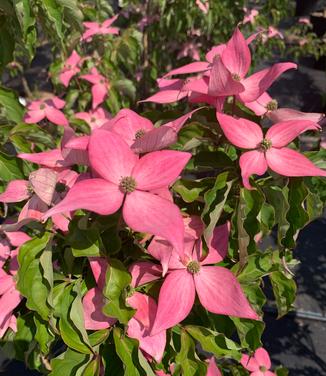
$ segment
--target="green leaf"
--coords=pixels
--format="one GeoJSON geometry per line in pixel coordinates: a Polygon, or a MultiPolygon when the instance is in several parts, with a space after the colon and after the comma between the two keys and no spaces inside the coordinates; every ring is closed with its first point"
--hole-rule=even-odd
{"type": "Polygon", "coordinates": [[[200,326],[195,326],[189,325],[184,328],[194,339],[198,341],[203,349],[204,350],[213,354],[218,357],[221,356],[230,357],[237,360],[241,359],[240,347],[234,342],[226,337],[222,334],[200,326]]]}
{"type": "Polygon", "coordinates": [[[67,375],[82,376],[83,372],[86,367],[89,360],[89,356],[85,354],[78,353],[68,348],[66,352],[51,360],[52,371],[48,376],[60,376],[67,375]]]}
{"type": "Polygon", "coordinates": [[[245,319],[233,317],[230,317],[236,327],[239,339],[242,347],[244,347],[252,349],[256,349],[262,346],[261,339],[262,334],[264,330],[265,326],[264,322],[260,321],[245,319]]]}
{"type": "Polygon", "coordinates": [[[134,314],[135,311],[131,308],[126,306],[125,301],[125,291],[126,287],[131,283],[131,277],[120,260],[115,259],[111,259],[109,267],[107,268],[106,277],[106,283],[105,287],[103,291],[104,295],[108,300],[108,302],[103,309],[103,312],[110,317],[115,317],[122,323],[126,324],[134,314]]]}
{"type": "Polygon", "coordinates": [[[42,252],[46,248],[51,238],[51,234],[47,232],[40,238],[35,238],[25,243],[20,247],[20,251],[18,255],[19,269],[17,274],[18,278],[17,283],[17,288],[27,300],[26,305],[29,309],[37,311],[43,320],[47,321],[51,312],[48,300],[49,294],[51,294],[51,286],[48,278],[51,280],[48,270],[49,266],[46,267],[47,271],[44,272],[42,265],[50,260],[46,255],[41,264],[40,257],[42,252]]]}
{"type": "Polygon", "coordinates": [[[221,151],[201,151],[194,156],[194,165],[197,167],[203,167],[207,168],[208,167],[214,169],[219,169],[234,168],[234,166],[233,162],[229,156],[225,153],[221,151]]]}
{"type": "Polygon", "coordinates": [[[275,371],[277,376],[287,376],[289,375],[289,371],[284,367],[280,366],[276,368],[275,371]]]}
{"type": "Polygon", "coordinates": [[[77,282],[76,286],[71,285],[64,290],[61,300],[61,312],[59,324],[60,331],[63,341],[71,348],[79,352],[86,354],[92,353],[92,349],[88,339],[85,327],[84,328],[83,312],[80,293],[80,288],[77,282]]]}
{"type": "Polygon", "coordinates": [[[288,197],[289,209],[287,213],[287,218],[290,225],[283,243],[286,247],[291,248],[295,248],[295,240],[298,234],[298,231],[304,227],[309,221],[309,216],[304,207],[305,200],[308,194],[308,190],[306,187],[302,178],[291,178],[288,185],[289,190],[288,197]]]}
{"type": "Polygon", "coordinates": [[[14,92],[8,89],[1,87],[0,88],[0,106],[5,112],[7,119],[16,123],[18,123],[22,121],[23,114],[24,112],[23,108],[20,104],[17,97],[14,92]]]}
{"type": "Polygon", "coordinates": [[[173,186],[173,190],[179,194],[180,194],[183,200],[188,203],[192,202],[198,199],[200,195],[203,191],[207,190],[207,188],[213,184],[214,180],[213,178],[206,178],[204,179],[197,180],[193,180],[179,179],[173,186]]]}
{"type": "Polygon", "coordinates": [[[99,376],[100,372],[100,357],[97,357],[90,362],[89,362],[82,374],[84,376],[99,376]]]}
{"type": "Polygon", "coordinates": [[[55,0],[44,0],[38,3],[39,7],[40,6],[44,13],[46,17],[46,21],[48,22],[49,21],[52,25],[52,33],[51,37],[58,37],[63,48],[65,45],[65,39],[63,31],[63,26],[62,7],[61,7],[57,4],[55,0]]]}
{"type": "Polygon", "coordinates": [[[290,226],[287,218],[287,214],[290,207],[288,201],[288,187],[286,186],[282,188],[275,186],[272,186],[264,188],[264,192],[268,202],[274,207],[275,213],[275,222],[278,226],[278,243],[283,245],[283,240],[286,236],[286,234],[290,226]]]}
{"type": "MultiPolygon", "coordinates": [[[[0,18],[0,52],[1,50],[0,57],[0,73],[4,69],[7,64],[13,60],[13,55],[15,47],[15,41],[14,37],[12,33],[12,29],[9,23],[11,18],[5,15],[1,15],[0,18]]],[[[1,103],[1,98],[0,100],[0,105],[1,103]]]]}
{"type": "Polygon", "coordinates": [[[54,339],[54,335],[50,332],[49,323],[50,322],[42,320],[37,314],[35,315],[34,316],[34,321],[36,328],[35,339],[39,344],[41,352],[46,355],[49,353],[50,344],[52,343],[54,339]]]}
{"type": "Polygon", "coordinates": [[[201,216],[203,220],[206,225],[206,228],[204,232],[204,236],[207,243],[212,234],[214,229],[222,213],[224,206],[233,183],[233,180],[229,181],[227,180],[228,176],[228,172],[223,173],[218,175],[215,182],[214,187],[206,192],[204,196],[205,205],[201,216]]]}
{"type": "Polygon", "coordinates": [[[288,278],[284,273],[278,271],[272,272],[269,277],[271,282],[278,310],[278,318],[280,318],[289,312],[293,308],[293,304],[296,296],[296,285],[294,280],[289,276],[288,278]]]}
{"type": "Polygon", "coordinates": [[[21,160],[15,157],[11,157],[1,152],[0,153],[0,179],[3,181],[9,182],[9,181],[17,179],[24,179],[24,176],[21,169],[21,160]]]}
{"type": "Polygon", "coordinates": [[[181,347],[175,359],[176,361],[175,373],[178,374],[178,371],[181,370],[181,375],[194,376],[206,375],[207,365],[203,362],[196,356],[195,347],[195,343],[185,330],[181,330],[181,347]]]}
{"type": "Polygon", "coordinates": [[[136,93],[136,89],[132,81],[127,79],[123,79],[125,80],[120,80],[113,82],[112,87],[114,87],[119,93],[122,97],[125,96],[129,97],[133,102],[135,99],[136,93]]]}
{"type": "Polygon", "coordinates": [[[94,347],[104,342],[108,337],[110,333],[110,330],[106,329],[101,329],[103,330],[98,330],[88,336],[90,344],[94,347]]]}
{"type": "Polygon", "coordinates": [[[119,357],[123,363],[125,368],[124,376],[138,376],[145,375],[144,371],[140,365],[138,355],[138,341],[134,339],[129,338],[123,334],[120,328],[116,327],[113,330],[113,335],[116,351],[119,357]]]}
{"type": "Polygon", "coordinates": [[[67,243],[71,246],[72,252],[75,257],[93,257],[100,256],[100,236],[98,230],[89,228],[87,229],[82,229],[73,221],[69,227],[69,234],[67,238],[67,243]]]}
{"type": "Polygon", "coordinates": [[[23,39],[23,47],[27,49],[29,56],[30,61],[33,57],[35,52],[37,36],[36,31],[35,23],[36,21],[32,11],[30,1],[26,0],[13,0],[14,5],[16,14],[18,20],[22,31],[23,39]]]}

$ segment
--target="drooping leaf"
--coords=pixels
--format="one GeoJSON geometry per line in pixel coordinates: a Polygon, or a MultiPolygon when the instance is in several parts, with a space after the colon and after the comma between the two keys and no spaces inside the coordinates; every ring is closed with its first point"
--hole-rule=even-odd
{"type": "Polygon", "coordinates": [[[134,314],[134,310],[131,308],[126,306],[125,300],[126,296],[126,287],[131,283],[131,277],[125,268],[122,262],[116,259],[111,259],[109,267],[107,268],[106,279],[106,284],[103,292],[108,301],[104,308],[103,307],[103,312],[110,317],[115,317],[122,323],[126,324],[134,314]]]}
{"type": "Polygon", "coordinates": [[[51,238],[51,234],[47,232],[40,238],[34,238],[21,246],[18,256],[19,268],[18,273],[17,288],[27,300],[26,304],[28,308],[39,313],[39,314],[43,320],[48,321],[51,310],[51,306],[48,299],[52,289],[51,282],[50,266],[47,264],[50,260],[48,256],[44,256],[41,264],[40,258],[43,252],[49,252],[45,250],[51,238]]]}
{"type": "Polygon", "coordinates": [[[206,225],[204,235],[206,242],[210,238],[217,223],[222,213],[224,206],[233,183],[233,180],[228,180],[228,171],[218,175],[215,182],[214,187],[206,192],[204,196],[205,205],[201,215],[201,217],[206,225]]]}
{"type": "Polygon", "coordinates": [[[282,317],[292,309],[296,294],[296,284],[292,277],[288,276],[283,273],[279,271],[274,272],[269,275],[278,310],[278,318],[282,317]]]}
{"type": "Polygon", "coordinates": [[[204,327],[188,325],[185,329],[192,337],[200,343],[202,348],[206,351],[212,353],[216,356],[224,356],[232,358],[238,360],[242,357],[239,351],[240,347],[234,342],[221,333],[216,332],[204,327]]]}

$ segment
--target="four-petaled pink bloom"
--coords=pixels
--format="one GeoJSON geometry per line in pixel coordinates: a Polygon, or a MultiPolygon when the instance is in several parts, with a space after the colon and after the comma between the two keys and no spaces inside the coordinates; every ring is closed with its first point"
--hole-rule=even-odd
{"type": "Polygon", "coordinates": [[[80,68],[82,61],[82,59],[78,53],[74,50],[70,56],[66,61],[64,64],[63,68],[60,73],[59,77],[59,81],[66,87],[68,87],[71,79],[78,73],[80,72],[80,68]]]}
{"type": "Polygon", "coordinates": [[[93,36],[96,35],[106,35],[111,34],[115,35],[119,33],[119,28],[115,27],[110,27],[113,23],[118,17],[118,15],[115,15],[115,16],[111,18],[106,20],[102,23],[94,22],[83,22],[83,26],[84,25],[86,29],[81,38],[82,41],[90,42],[91,41],[93,36]]]}
{"type": "Polygon", "coordinates": [[[93,96],[92,106],[93,110],[95,109],[104,101],[110,87],[108,80],[102,75],[99,73],[95,67],[93,67],[90,74],[82,75],[81,78],[93,84],[92,87],[92,98],[93,96]]]}
{"type": "MultiPolygon", "coordinates": [[[[168,261],[168,273],[164,281],[159,294],[157,314],[151,331],[153,335],[174,326],[186,318],[190,312],[195,301],[196,291],[202,305],[210,312],[258,320],[259,318],[249,304],[238,281],[231,271],[223,267],[211,265],[223,260],[227,252],[228,236],[229,232],[227,224],[220,226],[215,229],[212,237],[208,243],[208,255],[203,257],[202,244],[200,237],[203,230],[198,217],[192,217],[190,222],[186,223],[186,228],[184,242],[184,256],[178,255],[164,239],[154,238],[154,244],[149,250],[152,256],[160,260],[164,269],[164,264],[168,261]]],[[[149,262],[135,263],[130,270],[133,277],[133,284],[140,284],[160,278],[155,267],[149,262]]]]}
{"type": "Polygon", "coordinates": [[[179,253],[183,254],[183,242],[184,228],[182,218],[178,207],[165,198],[169,185],[175,181],[191,157],[190,153],[166,150],[149,153],[140,158],[134,153],[123,139],[118,134],[97,128],[92,134],[88,145],[90,164],[97,178],[89,179],[76,183],[68,193],[64,200],[46,213],[46,218],[58,213],[80,209],[85,209],[104,215],[112,214],[122,206],[122,214],[125,221],[130,228],[136,231],[148,233],[161,236],[173,244],[179,253]]]}
{"type": "Polygon", "coordinates": [[[241,363],[243,367],[249,371],[251,376],[276,376],[275,372],[270,371],[271,365],[271,361],[268,352],[263,348],[258,348],[252,357],[250,357],[246,354],[243,354],[241,359],[241,363]]]}
{"type": "Polygon", "coordinates": [[[247,10],[247,8],[242,9],[244,10],[246,14],[245,15],[242,22],[244,24],[249,23],[253,25],[254,25],[255,21],[255,18],[259,15],[259,11],[256,9],[247,10]]]}
{"type": "Polygon", "coordinates": [[[217,113],[217,118],[222,129],[227,139],[234,145],[240,148],[247,149],[253,149],[242,154],[239,161],[244,186],[248,189],[252,188],[249,181],[249,177],[253,174],[262,175],[267,171],[268,167],[275,172],[281,175],[290,177],[303,176],[326,176],[326,171],[317,167],[307,158],[298,152],[286,147],[291,142],[302,133],[308,130],[320,130],[319,125],[314,122],[307,120],[289,120],[278,123],[269,128],[264,137],[261,127],[253,122],[242,118],[236,119],[228,115],[217,113]]]}
{"type": "Polygon", "coordinates": [[[24,121],[29,124],[37,123],[46,118],[51,122],[57,125],[61,125],[66,126],[69,124],[64,114],[60,111],[65,105],[65,101],[57,97],[53,97],[53,98],[45,100],[39,100],[31,102],[27,107],[27,112],[25,116],[24,121]]]}
{"type": "MultiPolygon", "coordinates": [[[[0,194],[0,202],[10,203],[14,203],[28,200],[19,214],[18,221],[22,225],[34,220],[39,221],[52,203],[56,204],[64,197],[66,189],[72,186],[78,178],[78,174],[74,171],[70,170],[63,170],[59,173],[50,169],[45,168],[41,168],[29,174],[29,180],[13,180],[9,182],[4,192],[0,194]]],[[[69,218],[69,213],[65,213],[67,214],[64,216],[60,214],[53,217],[54,225],[64,231],[68,231],[69,218]]]]}

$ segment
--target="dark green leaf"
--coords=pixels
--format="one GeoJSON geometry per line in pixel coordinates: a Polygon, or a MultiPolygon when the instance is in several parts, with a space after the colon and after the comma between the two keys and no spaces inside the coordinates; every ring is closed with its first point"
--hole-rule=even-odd
{"type": "Polygon", "coordinates": [[[200,343],[202,348],[206,351],[212,353],[217,357],[222,356],[230,357],[238,360],[241,358],[240,347],[234,342],[226,337],[222,334],[200,326],[193,326],[189,325],[184,328],[192,337],[200,343]]]}
{"type": "Polygon", "coordinates": [[[25,243],[20,247],[20,251],[18,255],[18,260],[20,267],[17,274],[18,275],[17,286],[22,295],[27,298],[26,306],[30,309],[38,312],[43,320],[47,321],[51,312],[48,298],[51,293],[51,278],[49,268],[47,265],[45,273],[42,264],[49,262],[48,255],[44,257],[41,264],[40,257],[43,252],[51,252],[50,250],[44,251],[50,240],[51,234],[47,232],[40,238],[35,238],[25,243]]]}
{"type": "Polygon", "coordinates": [[[290,276],[288,277],[282,272],[277,271],[270,274],[270,278],[278,310],[278,318],[284,316],[290,310],[293,308],[293,304],[296,296],[296,285],[294,280],[290,276]]]}
{"type": "Polygon", "coordinates": [[[115,259],[111,259],[109,267],[107,268],[106,279],[106,284],[103,292],[105,296],[108,300],[108,302],[103,309],[103,312],[110,317],[114,317],[118,319],[121,323],[127,323],[134,314],[134,310],[126,306],[125,302],[126,290],[125,292],[126,287],[131,283],[131,277],[120,260],[115,259]]]}
{"type": "Polygon", "coordinates": [[[14,157],[9,157],[9,156],[5,154],[0,152],[0,179],[7,182],[17,179],[21,179],[25,178],[21,170],[21,162],[18,158],[14,157]]]}

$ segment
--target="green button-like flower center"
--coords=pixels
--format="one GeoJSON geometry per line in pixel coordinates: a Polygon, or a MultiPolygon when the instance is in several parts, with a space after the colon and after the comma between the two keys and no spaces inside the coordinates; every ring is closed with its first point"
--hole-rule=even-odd
{"type": "Polygon", "coordinates": [[[272,142],[271,141],[267,139],[263,139],[263,140],[260,145],[261,149],[264,151],[265,151],[271,148],[272,144],[272,142]]]}
{"type": "Polygon", "coordinates": [[[123,177],[120,182],[120,184],[119,186],[122,192],[125,193],[129,193],[133,192],[136,188],[137,185],[135,180],[133,177],[129,176],[125,177],[123,177]]]}
{"type": "Polygon", "coordinates": [[[135,134],[135,139],[139,139],[143,137],[145,134],[146,133],[144,129],[139,129],[135,134]]]}
{"type": "Polygon", "coordinates": [[[239,74],[236,73],[232,74],[232,76],[233,80],[237,81],[241,81],[241,76],[240,78],[239,74]]]}
{"type": "Polygon", "coordinates": [[[260,366],[259,369],[261,372],[266,372],[267,370],[268,369],[264,366],[260,366]]]}
{"type": "Polygon", "coordinates": [[[95,122],[96,120],[96,118],[95,117],[91,117],[90,122],[95,122]]]}
{"type": "Polygon", "coordinates": [[[187,269],[189,273],[195,274],[199,272],[200,270],[200,264],[196,261],[190,261],[187,265],[187,269]]]}
{"type": "Polygon", "coordinates": [[[65,191],[66,189],[66,185],[64,183],[58,182],[55,187],[55,191],[59,193],[61,193],[65,191]]]}
{"type": "Polygon", "coordinates": [[[278,107],[278,103],[277,101],[273,99],[273,100],[270,101],[266,106],[267,110],[269,111],[273,111],[277,109],[278,107]]]}
{"type": "Polygon", "coordinates": [[[43,110],[44,110],[46,106],[43,102],[40,106],[40,109],[43,110]]]}

